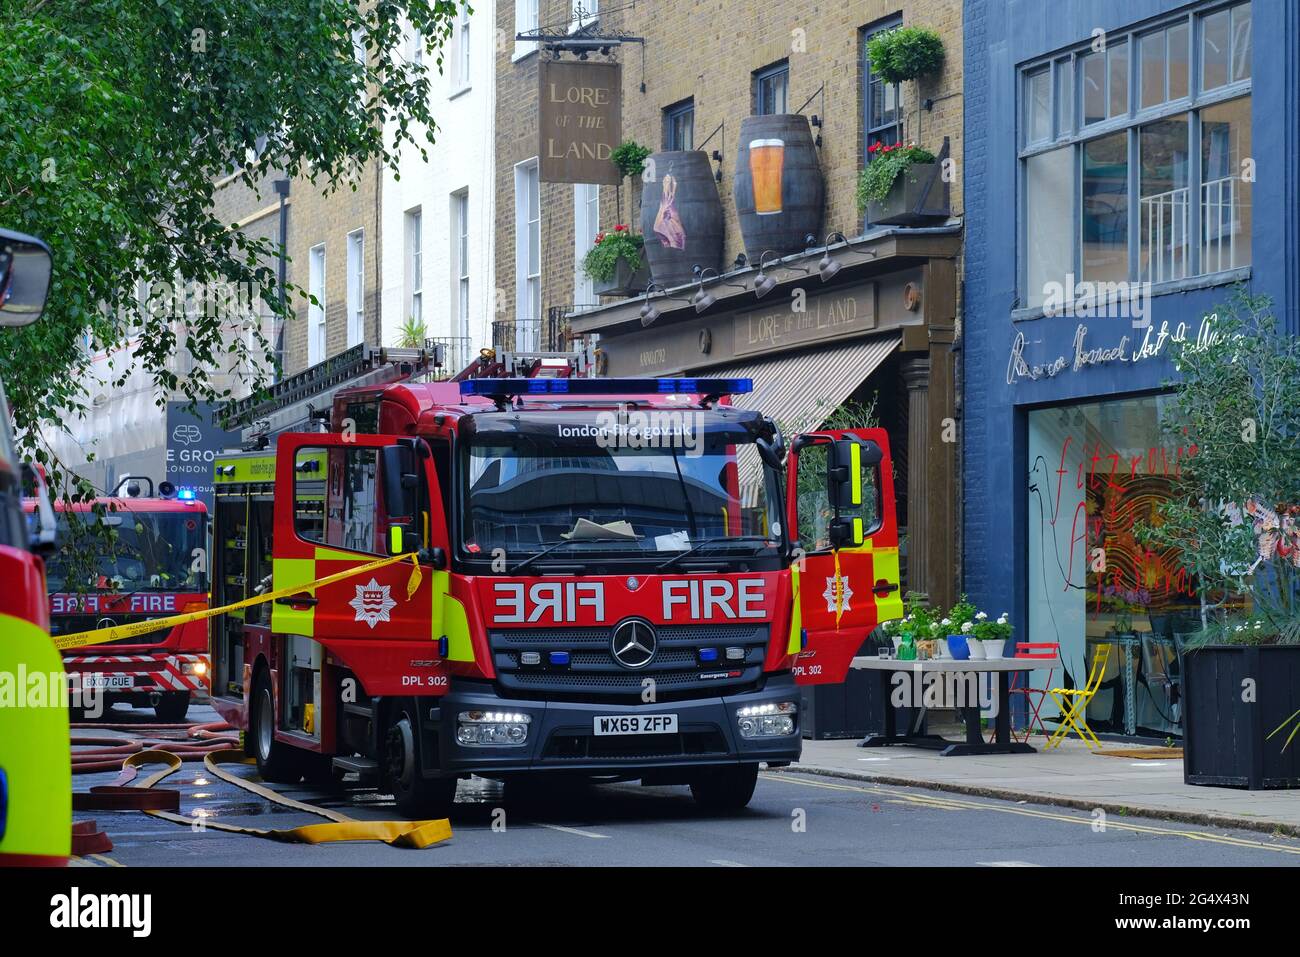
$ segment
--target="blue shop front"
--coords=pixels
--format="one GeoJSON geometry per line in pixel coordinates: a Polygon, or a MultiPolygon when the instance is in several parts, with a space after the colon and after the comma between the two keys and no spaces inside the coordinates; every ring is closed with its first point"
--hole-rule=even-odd
{"type": "Polygon", "coordinates": [[[1139,544],[1134,528],[1153,516],[1192,449],[1161,428],[1179,349],[1205,341],[1237,286],[1272,297],[1274,311],[1292,335],[1300,331],[1300,232],[1296,216],[1300,161],[1300,3],[1265,0],[1246,2],[967,0],[965,53],[967,248],[961,352],[963,461],[963,587],[986,611],[1012,613],[1018,641],[1059,643],[1066,671],[1051,675],[1052,684],[1082,687],[1099,650],[1107,655],[1101,690],[1088,708],[1088,721],[1097,732],[1162,739],[1179,736],[1177,636],[1194,630],[1199,614],[1194,585],[1175,552],[1154,551],[1139,544]]]}

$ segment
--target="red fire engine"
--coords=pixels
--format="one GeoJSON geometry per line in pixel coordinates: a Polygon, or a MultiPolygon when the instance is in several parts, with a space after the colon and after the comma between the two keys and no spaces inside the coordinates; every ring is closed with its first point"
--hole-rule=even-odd
{"type": "MultiPolygon", "coordinates": [[[[51,633],[58,636],[207,609],[207,508],[189,491],[162,481],[156,488],[147,476],[122,478],[112,496],[71,504],[85,530],[76,533],[62,501],[56,502],[59,554],[47,563],[51,633]],[[108,536],[88,527],[99,521],[108,527],[108,536]]],[[[197,621],[106,644],[67,649],[62,662],[75,687],[98,689],[107,707],[118,701],[152,707],[160,721],[179,721],[185,717],[192,697],[207,691],[207,624],[197,621]]]]}
{"type": "MultiPolygon", "coordinates": [[[[760,762],[784,766],[801,755],[798,683],[842,682],[853,655],[879,621],[900,616],[897,537],[888,443],[883,430],[829,431],[796,436],[788,448],[772,420],[739,404],[752,385],[748,379],[604,379],[581,377],[582,365],[549,358],[524,363],[487,357],[451,382],[421,382],[396,374],[333,391],[331,409],[306,415],[325,431],[281,431],[274,446],[216,458],[213,575],[216,606],[277,592],[275,600],[212,620],[213,706],[241,729],[265,779],[287,781],[355,772],[395,797],[408,815],[446,814],[459,778],[474,774],[520,783],[553,772],[654,784],[686,784],[704,806],[735,809],[750,801],[760,762]],[[409,557],[317,588],[311,583],[394,556],[409,557]]],[[[280,385],[287,404],[310,391],[291,381],[280,385]]],[[[284,402],[244,411],[272,422],[284,402]]]]}

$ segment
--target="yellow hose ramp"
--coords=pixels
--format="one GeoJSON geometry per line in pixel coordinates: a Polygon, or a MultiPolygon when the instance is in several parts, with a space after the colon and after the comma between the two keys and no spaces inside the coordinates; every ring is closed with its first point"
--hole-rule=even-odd
{"type": "MultiPolygon", "coordinates": [[[[307,825],[290,829],[272,830],[232,825],[161,810],[144,810],[146,814],[191,827],[199,820],[201,828],[247,834],[281,842],[313,844],[366,840],[378,840],[395,847],[420,849],[451,839],[452,833],[448,818],[419,821],[359,821],[342,813],[290,799],[261,784],[246,780],[220,766],[233,764],[250,765],[256,762],[239,750],[229,749],[206,754],[204,767],[218,778],[279,805],[328,819],[330,823],[307,825]]],[[[164,765],[163,769],[141,779],[134,787],[147,790],[182,767],[181,758],[167,751],[149,749],[130,756],[123,763],[123,770],[157,764],[164,765]]]]}

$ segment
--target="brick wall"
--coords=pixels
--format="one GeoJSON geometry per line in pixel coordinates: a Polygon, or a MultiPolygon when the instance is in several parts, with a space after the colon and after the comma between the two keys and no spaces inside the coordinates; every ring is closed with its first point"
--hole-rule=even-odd
{"type": "MultiPolygon", "coordinates": [[[[306,292],[309,281],[309,251],[314,245],[325,244],[325,282],[326,358],[347,348],[346,296],[347,292],[346,258],[347,235],[354,230],[364,229],[364,340],[369,343],[380,343],[381,263],[380,195],[382,170],[375,161],[360,168],[354,190],[345,185],[330,193],[300,176],[293,181],[290,194],[288,282],[306,292]]],[[[308,302],[301,294],[293,298],[294,316],[285,329],[285,375],[293,374],[307,367],[308,302]]]]}

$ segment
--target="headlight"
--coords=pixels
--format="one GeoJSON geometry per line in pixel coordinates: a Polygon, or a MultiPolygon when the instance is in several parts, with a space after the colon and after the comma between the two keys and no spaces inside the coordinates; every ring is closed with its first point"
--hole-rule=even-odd
{"type": "Polygon", "coordinates": [[[183,674],[189,674],[202,677],[207,674],[207,664],[202,661],[195,661],[193,662],[183,662],[181,669],[183,674]]]}
{"type": "Polygon", "coordinates": [[[458,744],[469,747],[487,746],[491,747],[510,746],[521,746],[526,743],[531,717],[527,714],[507,712],[469,711],[459,713],[457,736],[458,744]]]}
{"type": "Polygon", "coordinates": [[[736,716],[738,726],[741,736],[747,739],[776,736],[786,736],[794,733],[796,729],[796,718],[798,707],[794,701],[747,706],[737,709],[736,716]]]}

